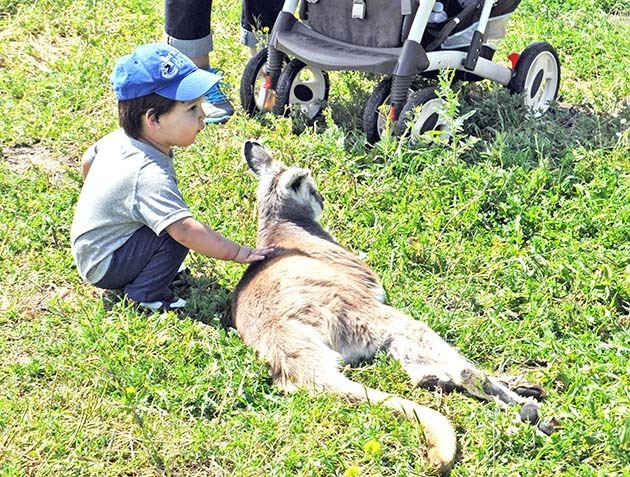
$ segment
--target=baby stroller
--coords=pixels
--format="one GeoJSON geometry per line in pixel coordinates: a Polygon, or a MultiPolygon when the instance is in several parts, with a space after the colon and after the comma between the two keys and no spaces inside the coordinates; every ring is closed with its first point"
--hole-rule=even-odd
{"type": "Polygon", "coordinates": [[[513,53],[509,56],[511,68],[492,62],[498,40],[503,38],[509,17],[521,0],[351,0],[301,0],[298,10],[298,0],[286,0],[273,28],[268,46],[247,62],[241,81],[240,94],[243,107],[249,114],[268,111],[284,115],[292,108],[298,108],[311,122],[321,113],[329,94],[328,71],[360,71],[385,75],[365,105],[363,116],[363,128],[370,143],[378,142],[388,122],[393,133],[419,135],[432,129],[445,138],[449,138],[448,124],[442,117],[442,101],[435,86],[415,90],[416,78],[435,78],[440,70],[455,69],[455,77],[465,81],[492,80],[523,96],[525,103],[535,116],[542,114],[557,97],[560,79],[560,65],[557,53],[547,42],[532,42],[521,54],[513,53]]]}

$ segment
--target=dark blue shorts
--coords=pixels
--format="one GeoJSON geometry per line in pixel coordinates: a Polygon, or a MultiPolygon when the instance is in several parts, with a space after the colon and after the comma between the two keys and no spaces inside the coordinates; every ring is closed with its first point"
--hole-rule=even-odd
{"type": "Polygon", "coordinates": [[[166,232],[159,236],[146,226],[142,226],[129,239],[126,243],[114,252],[110,265],[105,275],[95,286],[105,289],[123,289],[126,295],[133,301],[142,302],[169,301],[174,295],[169,287],[189,250],[174,239],[166,232]]]}

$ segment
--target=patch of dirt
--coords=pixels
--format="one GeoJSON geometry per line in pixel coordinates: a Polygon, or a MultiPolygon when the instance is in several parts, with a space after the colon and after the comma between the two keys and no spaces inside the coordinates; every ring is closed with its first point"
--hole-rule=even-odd
{"type": "Polygon", "coordinates": [[[79,168],[76,159],[64,157],[56,157],[50,151],[40,144],[36,144],[29,146],[16,146],[4,147],[0,152],[0,159],[7,164],[9,170],[18,174],[23,174],[33,167],[40,169],[50,176],[59,179],[65,175],[68,169],[72,169],[79,168]]]}
{"type": "Polygon", "coordinates": [[[16,306],[19,313],[29,318],[34,318],[41,314],[49,310],[50,303],[54,300],[60,301],[73,299],[76,294],[70,286],[63,284],[59,285],[50,282],[45,284],[40,287],[29,287],[30,289],[26,291],[23,289],[19,297],[16,298],[16,294],[12,294],[10,288],[0,295],[0,313],[5,313],[12,304],[16,306]]]}

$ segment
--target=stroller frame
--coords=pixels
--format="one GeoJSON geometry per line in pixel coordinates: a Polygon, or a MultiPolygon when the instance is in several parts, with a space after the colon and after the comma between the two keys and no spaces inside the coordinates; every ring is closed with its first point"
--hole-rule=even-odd
{"type": "MultiPolygon", "coordinates": [[[[491,61],[495,48],[490,41],[501,39],[508,19],[518,3],[510,10],[499,10],[499,14],[491,18],[497,0],[478,0],[465,7],[445,23],[438,32],[432,31],[433,40],[423,46],[422,41],[429,24],[429,17],[437,0],[410,0],[420,3],[408,27],[408,34],[402,38],[402,46],[384,47],[363,46],[334,39],[314,30],[296,18],[299,0],[286,0],[273,28],[266,53],[265,76],[265,91],[259,91],[256,100],[259,110],[272,110],[277,114],[285,114],[289,101],[288,92],[277,105],[275,95],[281,73],[289,57],[297,59],[309,68],[325,71],[359,71],[383,74],[391,77],[391,88],[387,100],[391,107],[388,112],[388,120],[397,121],[410,97],[411,86],[417,76],[428,76],[444,69],[451,69],[461,73],[465,79],[487,79],[507,87],[515,92],[529,92],[531,96],[542,95],[547,103],[556,97],[559,85],[559,61],[554,49],[545,42],[534,43],[527,48],[535,50],[526,55],[527,49],[520,55],[510,56],[511,68],[491,61]],[[527,56],[527,65],[523,65],[518,84],[514,85],[520,56],[527,56]],[[464,22],[478,12],[478,19],[463,30],[451,35],[464,22]],[[549,91],[543,91],[550,79],[549,91]]],[[[241,98],[247,98],[247,87],[241,86],[241,98]]],[[[529,101],[544,111],[548,107],[534,101],[529,101]]],[[[247,111],[252,112],[255,107],[248,103],[247,111]]],[[[324,76],[326,89],[329,80],[324,76]]],[[[250,96],[257,92],[249,91],[250,96]]]]}

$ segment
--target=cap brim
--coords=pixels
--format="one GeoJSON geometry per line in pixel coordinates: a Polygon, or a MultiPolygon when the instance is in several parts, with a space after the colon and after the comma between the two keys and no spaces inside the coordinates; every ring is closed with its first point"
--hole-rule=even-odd
{"type": "Polygon", "coordinates": [[[155,91],[159,95],[177,101],[191,101],[201,97],[207,93],[209,89],[222,80],[221,76],[209,72],[201,69],[196,69],[186,76],[180,81],[155,91]]]}

